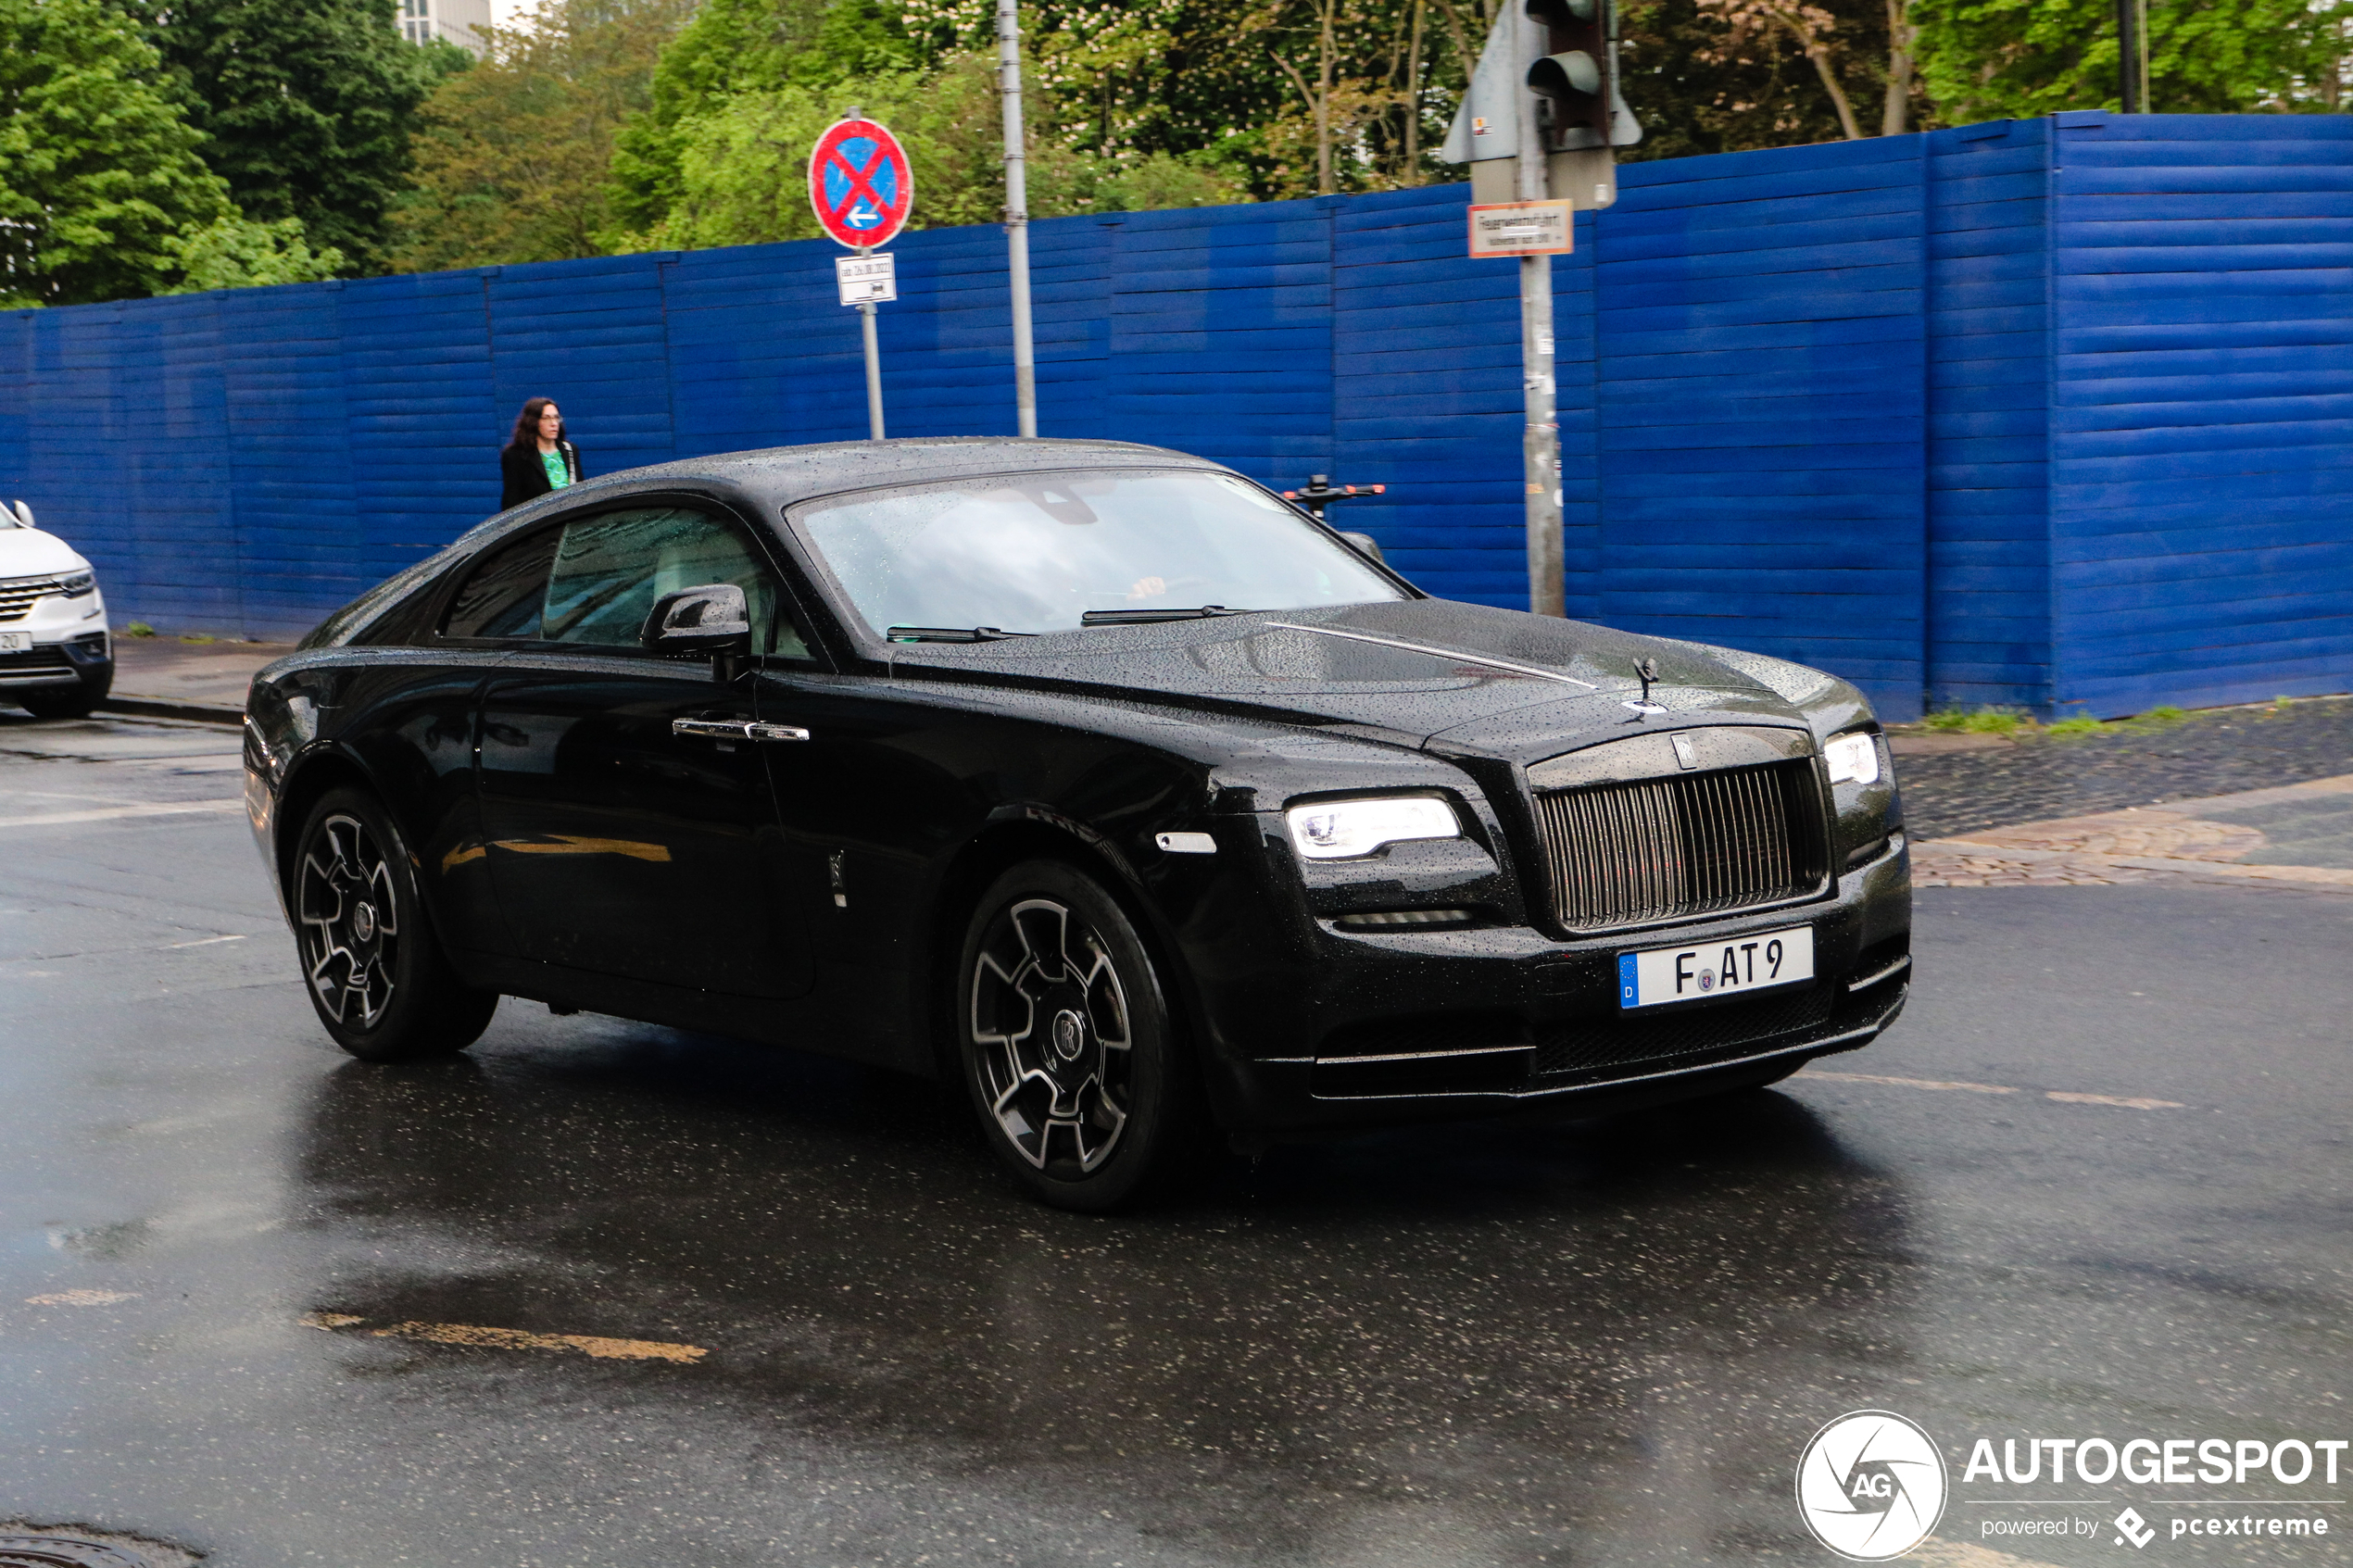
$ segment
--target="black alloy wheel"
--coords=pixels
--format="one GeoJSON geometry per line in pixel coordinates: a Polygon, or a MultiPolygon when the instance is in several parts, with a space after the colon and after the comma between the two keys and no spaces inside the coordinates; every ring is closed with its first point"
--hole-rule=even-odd
{"type": "Polygon", "coordinates": [[[374,1062],[415,1060],[460,1052],[481,1035],[496,1008],[498,994],[465,985],[443,954],[420,900],[411,864],[394,826],[371,796],[347,787],[328,793],[311,810],[288,874],[289,899],[308,993],[326,1030],[349,1054],[374,1062]]]}
{"type": "Polygon", "coordinates": [[[1033,1192],[1057,1207],[1101,1213],[1130,1202],[1165,1166],[1197,1120],[1194,1089],[1158,975],[1134,927],[1114,899],[1082,872],[1060,861],[1038,860],[1016,866],[996,880],[976,906],[959,962],[956,1022],[963,1073],[988,1143],[1033,1192]]]}

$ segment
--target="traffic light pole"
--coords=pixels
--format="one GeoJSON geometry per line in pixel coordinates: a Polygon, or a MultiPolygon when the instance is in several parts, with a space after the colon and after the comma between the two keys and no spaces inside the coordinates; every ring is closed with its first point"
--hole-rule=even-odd
{"type": "MultiPolygon", "coordinates": [[[[1519,257],[1525,421],[1523,446],[1526,534],[1531,611],[1540,615],[1565,616],[1564,552],[1561,508],[1561,478],[1555,395],[1554,314],[1550,255],[1519,257]]],[[[1517,93],[1517,198],[1523,201],[1544,200],[1548,195],[1547,163],[1535,93],[1517,93]]],[[[1545,31],[1520,5],[1512,5],[1506,14],[1516,17],[1521,44],[1518,58],[1534,60],[1545,55],[1545,31]]]]}
{"type": "Polygon", "coordinates": [[[2120,50],[2119,58],[2120,111],[2129,115],[2145,112],[2141,79],[2142,31],[2138,0],[2116,0],[2120,50]]]}
{"type": "Polygon", "coordinates": [[[1006,186],[1004,216],[1008,245],[1018,435],[1033,438],[1038,433],[1035,369],[1026,189],[1026,156],[1019,51],[1018,0],[998,0],[996,15],[1006,186]]]}

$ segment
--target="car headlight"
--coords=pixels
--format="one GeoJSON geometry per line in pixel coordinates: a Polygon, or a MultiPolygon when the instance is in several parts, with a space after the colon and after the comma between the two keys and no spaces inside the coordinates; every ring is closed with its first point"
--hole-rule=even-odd
{"type": "Polygon", "coordinates": [[[78,597],[89,593],[94,588],[94,573],[88,571],[67,574],[59,583],[65,597],[78,597]]]}
{"type": "Polygon", "coordinates": [[[1365,856],[1393,842],[1459,837],[1462,830],[1453,807],[1443,800],[1426,797],[1389,797],[1325,801],[1288,809],[1285,819],[1293,843],[1302,857],[1327,859],[1365,856]]]}
{"type": "Polygon", "coordinates": [[[1823,755],[1828,766],[1829,782],[1833,784],[1847,783],[1869,784],[1876,783],[1881,778],[1881,768],[1875,736],[1866,732],[1855,732],[1835,737],[1823,746],[1823,755]]]}

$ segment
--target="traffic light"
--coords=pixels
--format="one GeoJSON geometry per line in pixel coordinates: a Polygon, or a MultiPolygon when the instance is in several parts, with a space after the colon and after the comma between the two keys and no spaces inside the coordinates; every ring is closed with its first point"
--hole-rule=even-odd
{"type": "Polygon", "coordinates": [[[1615,0],[1527,0],[1527,13],[1547,30],[1547,54],[1529,66],[1525,82],[1541,99],[1548,153],[1632,144],[1640,139],[1641,128],[1624,104],[1617,85],[1615,0]]]}
{"type": "Polygon", "coordinates": [[[1527,12],[1548,31],[1547,54],[1530,64],[1525,83],[1540,96],[1548,152],[1609,145],[1608,117],[1613,83],[1604,0],[1528,0],[1527,12]]]}
{"type": "Polygon", "coordinates": [[[1605,207],[1615,200],[1616,187],[1613,147],[1635,144],[1643,133],[1619,91],[1615,44],[1616,0],[1524,0],[1526,14],[1543,30],[1542,52],[1529,63],[1519,18],[1505,6],[1486,43],[1440,157],[1441,160],[1469,165],[1476,203],[1498,203],[1516,200],[1515,168],[1519,106],[1531,92],[1537,96],[1551,195],[1570,200],[1579,211],[1605,207]]]}

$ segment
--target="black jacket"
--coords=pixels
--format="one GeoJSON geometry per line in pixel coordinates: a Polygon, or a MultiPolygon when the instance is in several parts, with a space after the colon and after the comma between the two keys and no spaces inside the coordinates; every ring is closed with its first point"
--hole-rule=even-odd
{"type": "MultiPolygon", "coordinates": [[[[549,492],[551,488],[535,442],[504,447],[499,455],[503,484],[500,507],[502,510],[549,492]]],[[[582,465],[577,447],[568,440],[559,442],[559,449],[564,456],[573,483],[578,483],[582,476],[582,465]]]]}

